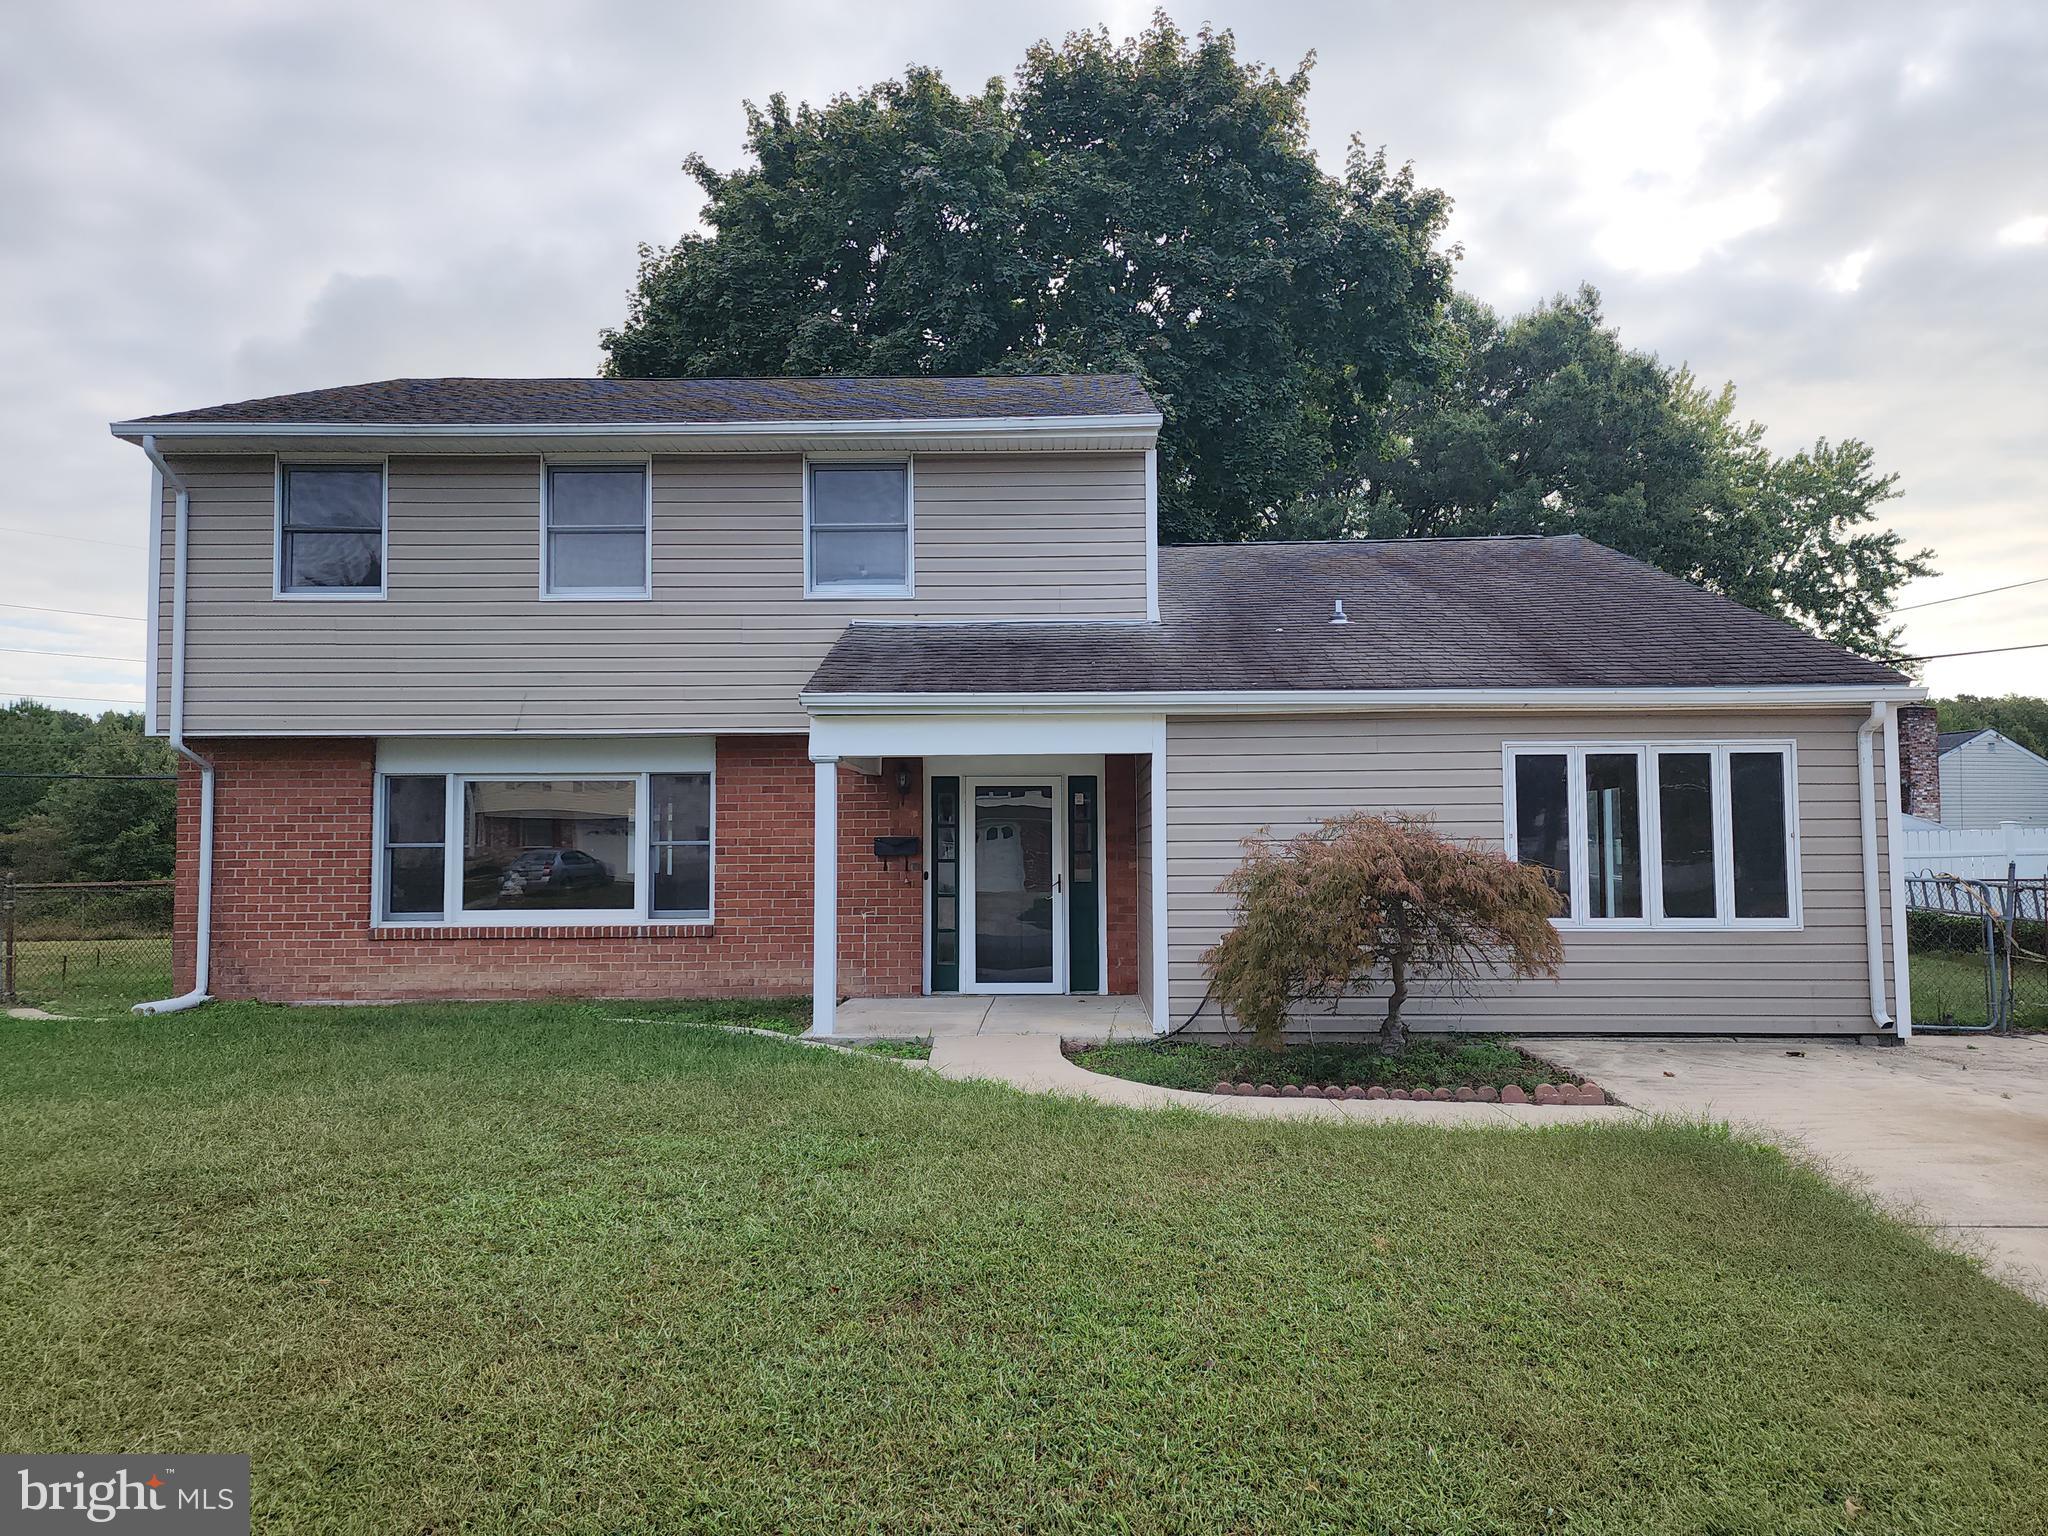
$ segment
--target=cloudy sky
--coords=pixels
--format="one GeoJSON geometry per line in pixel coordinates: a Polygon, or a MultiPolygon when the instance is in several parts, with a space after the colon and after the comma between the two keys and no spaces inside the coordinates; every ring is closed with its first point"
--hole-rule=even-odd
{"type": "MultiPolygon", "coordinates": [[[[1098,23],[1133,31],[1149,5],[533,3],[529,1],[67,3],[10,7],[0,33],[0,449],[12,472],[0,520],[0,695],[137,700],[143,592],[146,462],[104,433],[113,418],[395,375],[593,373],[599,328],[621,317],[639,241],[669,241],[695,221],[698,199],[677,165],[689,151],[737,164],[744,98],[824,99],[925,62],[965,89],[1012,70],[1031,40],[1098,23]]],[[[1464,289],[1507,309],[1590,279],[1627,340],[1738,387],[1783,450],[1820,436],[1862,436],[1903,480],[1891,524],[1937,552],[1942,574],[1906,594],[1918,604],[2048,573],[2048,7],[2004,5],[1363,4],[1356,0],[1265,0],[1168,7],[1183,24],[1233,27],[1243,53],[1287,69],[1314,50],[1313,137],[1330,167],[1356,132],[1454,195],[1464,289]]],[[[1906,612],[1910,645],[1925,654],[2048,641],[2048,584],[1906,612]]],[[[1936,691],[2047,691],[2048,649],[1931,663],[1936,691]]]]}

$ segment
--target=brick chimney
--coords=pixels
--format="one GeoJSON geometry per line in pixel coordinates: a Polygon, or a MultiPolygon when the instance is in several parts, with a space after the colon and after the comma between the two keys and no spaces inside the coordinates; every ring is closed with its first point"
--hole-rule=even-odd
{"type": "Polygon", "coordinates": [[[1908,704],[1898,708],[1900,746],[1902,807],[1907,814],[1931,820],[1939,820],[1940,802],[1938,729],[1936,710],[1931,704],[1908,704]]]}

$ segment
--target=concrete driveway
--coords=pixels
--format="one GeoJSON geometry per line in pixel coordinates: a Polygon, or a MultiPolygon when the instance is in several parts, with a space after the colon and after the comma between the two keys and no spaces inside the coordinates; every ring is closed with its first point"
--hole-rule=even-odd
{"type": "Polygon", "coordinates": [[[1905,1218],[1954,1246],[1981,1253],[1998,1276],[2048,1304],[2048,1038],[1917,1037],[1901,1048],[1879,1048],[1817,1040],[1521,1040],[1524,1049],[1597,1082],[1622,1102],[1643,1111],[1709,1117],[1743,1126],[1804,1151],[1846,1182],[1860,1183],[1905,1218]]]}

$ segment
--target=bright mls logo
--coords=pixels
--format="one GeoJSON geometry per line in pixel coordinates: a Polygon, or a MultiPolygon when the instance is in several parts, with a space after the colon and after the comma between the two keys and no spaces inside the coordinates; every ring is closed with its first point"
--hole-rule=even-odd
{"type": "Polygon", "coordinates": [[[30,1536],[52,1533],[112,1530],[157,1533],[161,1536],[246,1536],[252,1527],[249,1509],[250,1457],[213,1455],[183,1457],[8,1455],[1,1458],[0,1508],[13,1514],[0,1528],[30,1536]]]}

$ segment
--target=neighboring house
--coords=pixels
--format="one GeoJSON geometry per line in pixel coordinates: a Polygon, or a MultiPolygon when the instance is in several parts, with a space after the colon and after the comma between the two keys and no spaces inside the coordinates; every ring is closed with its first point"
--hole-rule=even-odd
{"type": "Polygon", "coordinates": [[[1938,737],[1939,819],[1943,827],[1988,828],[2010,821],[2025,826],[2048,826],[2048,761],[1994,729],[1942,732],[1938,737]]]}
{"type": "Polygon", "coordinates": [[[1157,1026],[1225,1027],[1206,1000],[1202,956],[1232,915],[1218,888],[1246,836],[1356,810],[1430,812],[1447,832],[1552,868],[1569,900],[1563,977],[1411,1002],[1421,1028],[1868,1033],[1891,1025],[1906,966],[1890,837],[1898,812],[1897,705],[1923,697],[1904,677],[1577,537],[1157,548],[1156,407],[1134,377],[939,380],[417,380],[320,391],[114,424],[157,464],[152,724],[204,760],[182,785],[179,978],[216,996],[291,999],[812,993],[823,1030],[840,998],[955,992],[1136,992],[1157,1026]]]}

